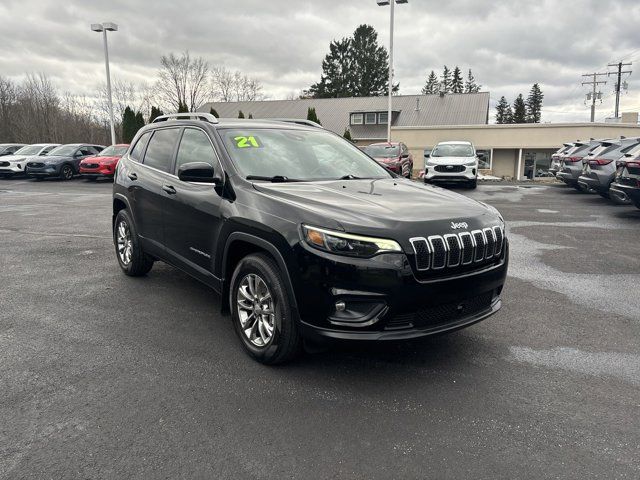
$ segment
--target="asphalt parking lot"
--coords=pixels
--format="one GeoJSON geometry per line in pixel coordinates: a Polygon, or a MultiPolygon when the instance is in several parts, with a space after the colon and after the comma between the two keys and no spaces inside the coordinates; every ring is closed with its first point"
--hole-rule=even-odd
{"type": "Polygon", "coordinates": [[[441,479],[640,478],[640,210],[557,186],[481,185],[475,192],[460,191],[498,207],[508,222],[512,259],[501,312],[490,319],[451,335],[406,343],[369,347],[350,345],[304,356],[295,363],[275,368],[262,366],[245,355],[215,294],[183,273],[158,262],[147,278],[127,278],[119,272],[110,238],[111,183],[91,184],[81,180],[36,182],[0,179],[0,286],[0,478],[230,478],[441,479]]]}

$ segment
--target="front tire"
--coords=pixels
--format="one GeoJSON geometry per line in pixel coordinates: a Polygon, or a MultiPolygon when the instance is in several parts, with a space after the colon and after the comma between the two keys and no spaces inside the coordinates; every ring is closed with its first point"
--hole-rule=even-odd
{"type": "Polygon", "coordinates": [[[248,354],[259,362],[272,365],[283,363],[292,359],[301,351],[302,342],[296,319],[293,316],[290,298],[286,288],[283,274],[274,260],[265,254],[252,254],[239,261],[231,280],[230,299],[231,315],[235,330],[248,354]]]}
{"type": "Polygon", "coordinates": [[[72,179],[73,177],[74,172],[72,166],[68,164],[66,164],[61,167],[60,174],[60,178],[63,180],[67,181],[72,179]]]}
{"type": "Polygon", "coordinates": [[[474,179],[468,183],[468,188],[471,189],[476,189],[477,187],[477,179],[474,179]]]}
{"type": "Polygon", "coordinates": [[[142,276],[147,274],[153,266],[154,260],[143,251],[135,227],[127,210],[120,210],[117,215],[114,223],[113,236],[117,258],[121,269],[127,276],[142,276]]]}

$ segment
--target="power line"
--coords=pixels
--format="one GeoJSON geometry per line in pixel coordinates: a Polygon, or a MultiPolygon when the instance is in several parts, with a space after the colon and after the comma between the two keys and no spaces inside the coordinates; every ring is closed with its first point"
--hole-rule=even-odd
{"type": "Polygon", "coordinates": [[[598,81],[597,78],[599,76],[607,76],[607,73],[594,73],[588,74],[584,74],[581,76],[586,77],[593,78],[593,80],[589,81],[582,82],[582,85],[593,85],[593,91],[587,94],[586,97],[587,100],[592,99],[591,112],[591,123],[595,122],[595,112],[596,98],[602,100],[602,91],[596,93],[597,85],[602,84],[606,84],[606,81],[598,81]]]}
{"type": "Polygon", "coordinates": [[[606,76],[617,75],[617,82],[615,85],[616,100],[615,101],[615,112],[614,114],[615,118],[618,118],[619,110],[620,99],[621,83],[622,74],[630,74],[633,72],[630,70],[622,71],[623,66],[631,66],[632,64],[631,62],[627,63],[619,62],[616,64],[608,64],[608,67],[617,67],[617,72],[608,72],[606,76]]]}

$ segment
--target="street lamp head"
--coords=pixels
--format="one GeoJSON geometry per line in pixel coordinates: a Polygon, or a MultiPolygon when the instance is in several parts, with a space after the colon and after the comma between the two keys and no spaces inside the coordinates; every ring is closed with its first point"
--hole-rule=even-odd
{"type": "Polygon", "coordinates": [[[118,29],[118,25],[114,23],[108,22],[104,23],[103,24],[103,28],[108,31],[117,31],[118,29]]]}
{"type": "MultiPolygon", "coordinates": [[[[390,5],[390,1],[392,0],[377,0],[377,4],[380,6],[386,6],[390,5]]],[[[395,0],[395,3],[398,4],[404,4],[408,3],[408,0],[395,0]]]]}
{"type": "Polygon", "coordinates": [[[103,27],[102,24],[91,24],[91,30],[95,32],[101,32],[103,31],[103,27]]]}

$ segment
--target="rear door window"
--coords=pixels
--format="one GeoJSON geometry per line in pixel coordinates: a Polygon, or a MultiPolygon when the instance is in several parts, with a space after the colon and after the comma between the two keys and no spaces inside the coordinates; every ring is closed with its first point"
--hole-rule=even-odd
{"type": "Polygon", "coordinates": [[[173,156],[180,129],[176,128],[168,128],[164,129],[156,130],[150,140],[144,157],[143,164],[156,169],[166,172],[170,172],[172,166],[173,156]]]}

